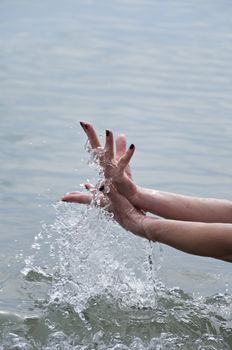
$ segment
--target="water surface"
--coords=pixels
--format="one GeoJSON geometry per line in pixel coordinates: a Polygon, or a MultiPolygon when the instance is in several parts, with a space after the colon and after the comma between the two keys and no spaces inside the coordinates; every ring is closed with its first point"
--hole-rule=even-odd
{"type": "Polygon", "coordinates": [[[194,195],[231,199],[231,171],[232,103],[232,48],[232,4],[228,1],[121,1],[56,1],[39,2],[3,0],[0,5],[0,159],[1,163],[0,184],[1,195],[0,278],[0,349],[21,349],[170,349],[228,349],[232,347],[231,332],[231,264],[203,258],[190,256],[167,247],[153,247],[154,268],[160,267],[158,272],[149,270],[148,259],[151,250],[148,244],[122,231],[111,223],[104,224],[94,210],[87,213],[80,208],[53,206],[66,191],[78,189],[88,179],[95,181],[98,175],[86,165],[88,157],[84,149],[85,138],[77,123],[82,119],[92,121],[102,136],[106,127],[126,134],[130,143],[136,143],[136,153],[132,163],[135,180],[142,186],[194,195]],[[83,259],[83,270],[79,269],[79,259],[83,259]],[[88,233],[81,242],[83,231],[88,233]],[[91,219],[80,222],[91,214],[91,219]],[[74,236],[78,227],[79,236],[74,236]],[[97,271],[94,263],[98,259],[97,271]],[[93,231],[97,236],[93,241],[93,231]]]}

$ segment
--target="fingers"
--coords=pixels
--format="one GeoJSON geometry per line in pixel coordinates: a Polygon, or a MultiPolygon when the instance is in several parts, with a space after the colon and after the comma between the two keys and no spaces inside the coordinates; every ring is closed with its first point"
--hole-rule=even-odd
{"type": "MultiPolygon", "coordinates": [[[[62,197],[62,201],[72,203],[86,204],[90,204],[94,201],[97,190],[92,184],[87,183],[86,185],[85,183],[85,188],[90,191],[91,191],[91,194],[84,193],[80,192],[73,192],[65,194],[63,198],[62,197]]],[[[104,207],[109,206],[109,199],[102,194],[100,194],[99,198],[98,196],[99,201],[100,202],[96,204],[101,206],[99,207],[104,207]]],[[[110,207],[106,209],[110,211],[110,207]]]]}
{"type": "Polygon", "coordinates": [[[96,192],[96,190],[95,186],[89,183],[87,183],[84,185],[86,189],[92,192],[96,192]]]}
{"type": "MultiPolygon", "coordinates": [[[[126,136],[123,134],[122,134],[118,136],[116,140],[116,159],[117,161],[125,155],[126,151],[126,136]]],[[[126,166],[122,165],[123,166],[123,170],[121,172],[125,171],[125,172],[129,178],[132,178],[131,169],[130,171],[129,161],[126,166]]]]}
{"type": "MultiPolygon", "coordinates": [[[[117,137],[116,142],[116,160],[120,159],[119,160],[119,164],[123,170],[126,170],[126,168],[134,152],[134,145],[131,145],[128,151],[126,151],[126,138],[124,134],[122,134],[117,137]]],[[[90,123],[83,122],[81,121],[80,123],[88,138],[92,148],[95,149],[101,147],[101,144],[94,128],[90,123]]],[[[113,134],[111,130],[106,130],[105,154],[105,161],[107,162],[111,162],[114,158],[114,139],[113,134]]],[[[131,175],[128,167],[127,172],[130,178],[131,175]]]]}
{"type": "Polygon", "coordinates": [[[91,146],[94,149],[100,147],[101,147],[101,145],[95,130],[93,126],[89,123],[83,122],[81,120],[80,124],[87,135],[88,138],[91,146]]]}
{"type": "Polygon", "coordinates": [[[123,173],[123,172],[127,166],[128,166],[131,159],[134,153],[135,149],[135,148],[134,144],[131,144],[129,148],[119,160],[118,165],[118,167],[121,173],[123,173]]]}
{"type": "Polygon", "coordinates": [[[66,202],[75,203],[86,204],[90,204],[92,202],[93,196],[92,194],[88,194],[80,192],[73,192],[65,194],[63,198],[62,197],[62,201],[66,202]]]}
{"type": "Polygon", "coordinates": [[[119,135],[118,135],[116,139],[116,160],[120,159],[125,153],[126,151],[126,136],[123,134],[119,135]]]}
{"type": "Polygon", "coordinates": [[[111,130],[106,130],[106,135],[105,152],[105,161],[107,162],[111,162],[113,160],[114,156],[114,141],[113,134],[111,130]]]}

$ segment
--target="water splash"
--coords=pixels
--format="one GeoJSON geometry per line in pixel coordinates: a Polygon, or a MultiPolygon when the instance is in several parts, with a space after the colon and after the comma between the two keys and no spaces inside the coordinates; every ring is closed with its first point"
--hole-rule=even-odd
{"type": "Polygon", "coordinates": [[[231,310],[232,298],[227,287],[225,295],[217,295],[207,298],[190,296],[178,288],[168,289],[158,280],[158,272],[162,259],[161,247],[127,232],[114,222],[111,214],[104,208],[99,208],[99,185],[104,179],[98,160],[90,151],[91,164],[99,173],[99,180],[95,190],[96,194],[92,203],[88,206],[68,204],[60,202],[55,205],[56,219],[52,225],[43,225],[42,231],[36,236],[32,246],[33,254],[26,259],[23,271],[26,282],[31,285],[35,283],[36,288],[33,292],[34,302],[42,312],[36,319],[27,317],[18,322],[9,323],[4,329],[3,342],[9,348],[50,350],[54,349],[87,350],[180,350],[201,350],[205,349],[216,350],[229,350],[232,346],[231,310]],[[37,296],[37,289],[41,284],[47,287],[42,298],[37,296]]]}
{"type": "Polygon", "coordinates": [[[117,300],[120,300],[122,304],[127,304],[136,305],[142,307],[154,307],[155,303],[154,283],[148,261],[148,252],[150,248],[149,242],[133,236],[129,234],[119,227],[116,223],[112,222],[111,216],[103,209],[101,209],[93,204],[87,207],[77,208],[78,207],[59,203],[56,207],[57,214],[55,223],[52,228],[56,236],[55,243],[52,244],[52,250],[56,251],[57,261],[57,271],[51,294],[51,300],[70,303],[74,308],[76,312],[81,312],[90,298],[100,295],[110,295],[117,300]]]}
{"type": "Polygon", "coordinates": [[[121,300],[122,304],[129,303],[142,307],[154,307],[156,298],[154,285],[155,285],[153,262],[153,253],[151,243],[129,234],[112,221],[113,214],[107,212],[107,206],[100,209],[100,195],[99,188],[103,181],[107,191],[110,187],[111,179],[105,179],[103,169],[101,165],[106,151],[102,148],[92,150],[88,141],[85,146],[90,156],[88,165],[95,168],[98,173],[98,179],[92,204],[84,208],[62,204],[56,205],[56,220],[52,228],[53,232],[56,236],[55,243],[51,247],[56,252],[58,267],[57,265],[56,281],[53,285],[51,296],[51,301],[64,301],[70,303],[77,312],[81,313],[89,299],[101,294],[110,295],[117,300],[121,300]]]}
{"type": "Polygon", "coordinates": [[[35,319],[27,318],[21,323],[20,336],[15,330],[15,325],[9,327],[11,331],[5,334],[4,342],[9,348],[50,350],[54,349],[87,350],[193,350],[229,350],[232,346],[231,310],[232,296],[226,288],[226,293],[204,298],[188,295],[179,288],[168,289],[157,279],[156,270],[161,264],[156,262],[151,265],[148,258],[151,254],[159,261],[159,254],[153,249],[159,247],[126,232],[114,223],[106,211],[94,205],[86,206],[78,206],[58,202],[55,206],[56,219],[53,225],[44,226],[44,231],[36,237],[33,258],[26,261],[25,276],[29,284],[36,282],[36,286],[44,281],[51,287],[45,296],[46,302],[42,304],[43,315],[35,319]],[[49,247],[50,262],[43,260],[43,264],[39,264],[41,252],[49,247]],[[42,341],[40,332],[44,335],[42,341]]]}
{"type": "MultiPolygon", "coordinates": [[[[154,265],[154,245],[150,242],[137,237],[127,232],[114,222],[112,213],[107,212],[107,207],[100,208],[100,198],[101,194],[98,190],[104,180],[106,190],[110,185],[111,179],[105,179],[103,170],[100,164],[105,152],[102,148],[93,151],[88,141],[84,147],[90,155],[88,165],[94,168],[98,173],[98,180],[94,192],[93,200],[90,206],[73,205],[60,202],[55,205],[56,219],[53,225],[49,226],[44,225],[41,233],[35,237],[32,247],[35,253],[26,259],[26,265],[23,272],[27,279],[39,274],[45,278],[52,276],[52,287],[50,293],[50,302],[67,303],[73,306],[74,310],[81,315],[88,301],[92,298],[103,294],[120,301],[122,305],[129,305],[144,308],[153,308],[156,304],[156,277],[157,270],[154,265]],[[40,251],[41,244],[49,248],[49,258],[44,258],[41,262],[40,251]],[[44,268],[40,268],[43,260],[44,268]],[[36,263],[39,258],[39,267],[36,263]]],[[[156,263],[157,268],[160,262],[159,257],[156,263]]],[[[160,257],[160,252],[155,255],[160,257]]]]}

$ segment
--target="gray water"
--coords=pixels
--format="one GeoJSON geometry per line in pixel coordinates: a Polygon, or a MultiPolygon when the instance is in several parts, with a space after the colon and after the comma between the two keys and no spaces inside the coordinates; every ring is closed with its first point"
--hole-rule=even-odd
{"type": "Polygon", "coordinates": [[[1,203],[0,244],[0,349],[217,349],[232,349],[231,265],[217,260],[191,256],[167,247],[148,243],[122,230],[106,215],[91,207],[60,204],[59,199],[66,191],[79,190],[86,179],[95,182],[99,175],[87,165],[88,155],[83,147],[86,141],[78,122],[83,119],[93,123],[102,136],[106,127],[127,134],[128,142],[136,144],[136,153],[132,162],[134,178],[142,186],[186,194],[231,199],[232,80],[232,5],[230,1],[137,0],[89,1],[44,1],[2,0],[0,4],[0,159],[1,163],[0,182],[1,203]],[[151,270],[149,263],[150,254],[153,262],[151,270]]]}

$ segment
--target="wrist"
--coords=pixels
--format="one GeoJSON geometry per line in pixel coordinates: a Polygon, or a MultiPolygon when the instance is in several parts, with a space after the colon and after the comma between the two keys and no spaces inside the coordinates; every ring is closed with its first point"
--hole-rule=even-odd
{"type": "Polygon", "coordinates": [[[141,205],[141,204],[143,200],[143,188],[135,184],[134,183],[135,188],[134,189],[134,193],[133,197],[129,200],[133,203],[133,205],[141,209],[143,209],[141,205]]]}
{"type": "Polygon", "coordinates": [[[143,231],[144,237],[151,241],[159,241],[159,239],[160,225],[162,220],[160,219],[149,216],[145,216],[144,218],[143,225],[143,231]]]}

